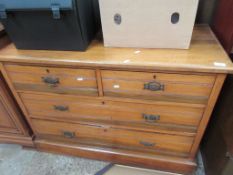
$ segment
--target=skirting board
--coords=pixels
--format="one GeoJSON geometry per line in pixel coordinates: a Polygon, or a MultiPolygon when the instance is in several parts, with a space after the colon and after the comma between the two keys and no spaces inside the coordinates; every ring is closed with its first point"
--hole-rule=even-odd
{"type": "Polygon", "coordinates": [[[59,142],[47,141],[49,140],[35,139],[35,145],[37,150],[42,151],[54,153],[63,154],[82,157],[92,159],[107,161],[114,163],[125,165],[133,166],[152,169],[163,170],[172,172],[188,174],[192,173],[196,167],[196,162],[188,159],[171,157],[167,156],[153,155],[141,153],[137,153],[132,151],[117,149],[103,148],[85,145],[79,144],[70,144],[59,142]]]}
{"type": "Polygon", "coordinates": [[[28,147],[34,147],[34,144],[32,139],[33,138],[24,136],[12,135],[0,134],[0,143],[18,144],[21,145],[28,147]]]}

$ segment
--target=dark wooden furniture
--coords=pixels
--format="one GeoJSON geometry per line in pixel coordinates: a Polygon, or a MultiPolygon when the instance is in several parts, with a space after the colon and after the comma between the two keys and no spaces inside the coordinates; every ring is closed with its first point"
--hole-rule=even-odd
{"type": "Polygon", "coordinates": [[[227,79],[220,97],[214,111],[213,116],[206,133],[204,139],[203,139],[201,148],[205,167],[206,173],[208,175],[229,175],[233,174],[233,107],[232,109],[233,95],[232,91],[233,87],[233,77],[231,74],[227,79]]]}
{"type": "Polygon", "coordinates": [[[189,50],[143,49],[121,48],[104,48],[102,42],[94,41],[86,52],[40,51],[17,50],[12,44],[0,51],[0,61],[4,76],[7,82],[25,115],[36,136],[35,140],[36,148],[43,151],[68,154],[90,158],[111,161],[117,163],[185,173],[191,173],[196,166],[195,157],[201,140],[225,78],[228,73],[233,73],[233,64],[225,53],[208,26],[195,26],[191,47],[189,50]]]}
{"type": "Polygon", "coordinates": [[[233,12],[233,0],[219,0],[216,11],[214,17],[213,24],[212,28],[215,33],[223,46],[228,53],[233,53],[233,12]]]}
{"type": "MultiPolygon", "coordinates": [[[[233,105],[233,76],[228,74],[226,81],[224,85],[223,90],[213,113],[213,116],[206,133],[202,143],[201,149],[207,175],[229,175],[233,174],[233,105]]],[[[233,5],[233,0],[220,0],[218,5],[214,19],[213,25],[213,29],[216,35],[229,55],[233,53],[233,5]]]]}

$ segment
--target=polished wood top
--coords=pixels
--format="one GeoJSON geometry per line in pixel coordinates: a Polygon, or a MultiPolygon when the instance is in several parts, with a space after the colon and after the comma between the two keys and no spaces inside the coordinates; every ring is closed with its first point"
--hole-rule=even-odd
{"type": "Polygon", "coordinates": [[[105,68],[123,68],[139,70],[158,71],[162,70],[173,71],[201,72],[218,73],[233,73],[233,64],[212,32],[210,28],[206,25],[197,25],[194,30],[190,49],[186,50],[166,49],[154,49],[120,48],[108,48],[104,47],[102,42],[95,40],[91,44],[86,52],[62,51],[45,51],[17,50],[13,44],[8,45],[0,51],[0,61],[14,62],[19,63],[39,63],[43,65],[59,65],[92,67],[105,68]]]}

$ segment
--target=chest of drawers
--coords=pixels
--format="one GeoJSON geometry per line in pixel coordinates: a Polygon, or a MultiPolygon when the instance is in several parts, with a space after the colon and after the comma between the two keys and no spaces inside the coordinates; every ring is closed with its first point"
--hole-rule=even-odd
{"type": "Polygon", "coordinates": [[[190,50],[131,49],[123,48],[104,48],[101,42],[97,41],[93,42],[87,52],[65,52],[16,50],[13,45],[9,45],[0,52],[1,69],[7,82],[25,115],[35,135],[35,144],[37,149],[50,152],[69,154],[89,158],[109,161],[117,163],[158,169],[190,174],[196,166],[195,157],[201,140],[224,81],[227,74],[233,72],[233,65],[212,33],[208,26],[196,26],[194,32],[190,50]]]}

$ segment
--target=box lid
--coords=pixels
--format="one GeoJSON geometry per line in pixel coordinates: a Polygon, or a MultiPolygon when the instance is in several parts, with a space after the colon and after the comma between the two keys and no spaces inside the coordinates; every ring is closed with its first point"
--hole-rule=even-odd
{"type": "Polygon", "coordinates": [[[1,0],[0,5],[0,9],[4,9],[8,11],[23,10],[28,10],[45,9],[51,9],[51,6],[54,5],[59,5],[60,8],[65,9],[72,9],[73,5],[73,1],[71,0],[19,0],[1,0]]]}

